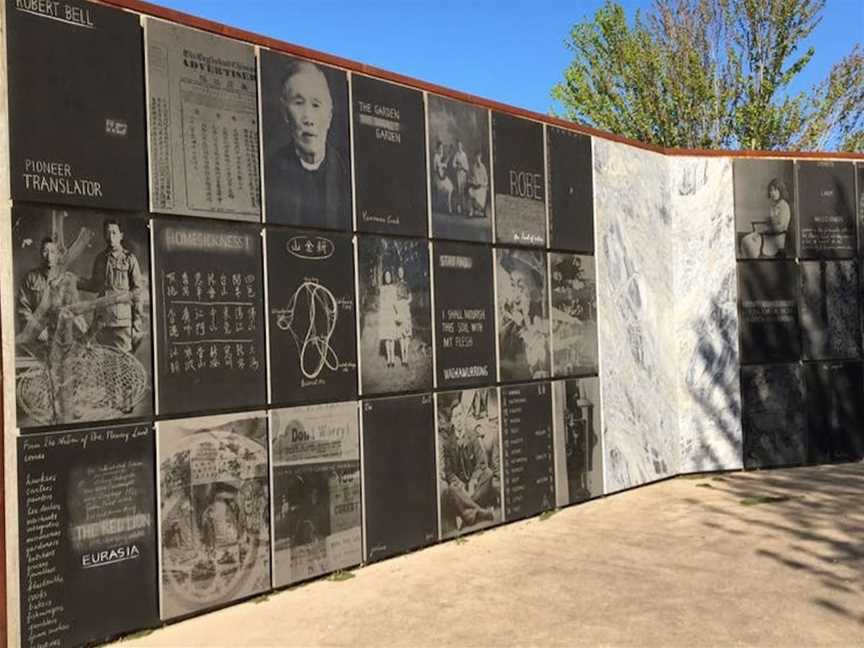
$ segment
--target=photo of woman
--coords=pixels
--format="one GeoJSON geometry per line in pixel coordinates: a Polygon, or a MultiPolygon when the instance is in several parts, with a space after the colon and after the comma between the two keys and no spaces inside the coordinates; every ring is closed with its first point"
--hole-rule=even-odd
{"type": "Polygon", "coordinates": [[[769,204],[766,221],[753,221],[753,231],[742,238],[739,256],[743,258],[785,258],[794,256],[794,251],[787,251],[787,243],[793,239],[787,233],[791,219],[791,210],[789,204],[789,192],[784,181],[778,178],[773,178],[766,187],[766,193],[769,204]]]}
{"type": "Polygon", "coordinates": [[[431,300],[428,243],[421,241],[364,236],[358,238],[358,288],[360,328],[361,390],[362,394],[377,394],[426,389],[432,384],[431,300]]]}
{"type": "Polygon", "coordinates": [[[797,208],[794,191],[794,163],[790,160],[738,159],[733,162],[734,205],[736,226],[736,254],[739,259],[794,259],[796,248],[797,208]]]}
{"type": "Polygon", "coordinates": [[[400,336],[398,321],[399,314],[397,310],[397,287],[392,278],[390,270],[384,270],[383,278],[379,296],[379,319],[378,324],[379,338],[385,349],[387,368],[395,366],[395,342],[400,336]]]}

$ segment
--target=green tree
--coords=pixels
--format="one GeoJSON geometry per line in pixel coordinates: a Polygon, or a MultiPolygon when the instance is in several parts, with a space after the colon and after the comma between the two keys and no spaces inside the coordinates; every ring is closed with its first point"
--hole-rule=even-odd
{"type": "Polygon", "coordinates": [[[562,116],[635,139],[667,147],[703,148],[864,150],[864,52],[859,44],[854,45],[848,55],[834,66],[826,79],[807,91],[792,94],[791,84],[813,57],[814,48],[801,48],[818,23],[826,0],[655,0],[649,12],[637,12],[631,22],[616,0],[609,0],[592,17],[574,25],[566,44],[575,56],[552,93],[563,109],[562,116]]]}

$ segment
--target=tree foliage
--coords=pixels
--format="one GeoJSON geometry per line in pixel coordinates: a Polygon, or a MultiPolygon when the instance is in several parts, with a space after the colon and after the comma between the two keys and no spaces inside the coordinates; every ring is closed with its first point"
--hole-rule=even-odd
{"type": "Polygon", "coordinates": [[[864,150],[864,52],[858,43],[830,72],[825,80],[807,91],[792,93],[793,82],[814,56],[814,49],[802,47],[818,23],[826,0],[655,0],[650,10],[629,20],[619,2],[608,0],[593,17],[574,25],[566,45],[575,55],[561,82],[554,87],[553,96],[563,108],[562,116],[635,139],[668,147],[706,148],[864,150]]]}

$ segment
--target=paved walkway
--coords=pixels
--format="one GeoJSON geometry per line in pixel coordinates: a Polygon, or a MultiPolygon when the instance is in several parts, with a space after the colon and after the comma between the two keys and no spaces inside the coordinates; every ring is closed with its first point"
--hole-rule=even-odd
{"type": "Polygon", "coordinates": [[[560,511],[546,520],[532,519],[360,569],[354,578],[339,582],[319,581],[157,630],[149,635],[122,642],[122,648],[214,646],[412,646],[864,646],[864,463],[839,466],[678,478],[560,511]]]}

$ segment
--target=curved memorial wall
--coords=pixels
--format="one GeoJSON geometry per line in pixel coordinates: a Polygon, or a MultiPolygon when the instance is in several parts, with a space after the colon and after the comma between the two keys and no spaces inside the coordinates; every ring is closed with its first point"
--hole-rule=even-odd
{"type": "Polygon", "coordinates": [[[864,456],[861,295],[864,158],[856,156],[704,153],[658,149],[132,1],[8,0],[2,5],[6,60],[1,185],[5,198],[0,229],[7,629],[10,646],[80,646],[218,608],[278,588],[681,473],[858,460],[864,456]]]}

